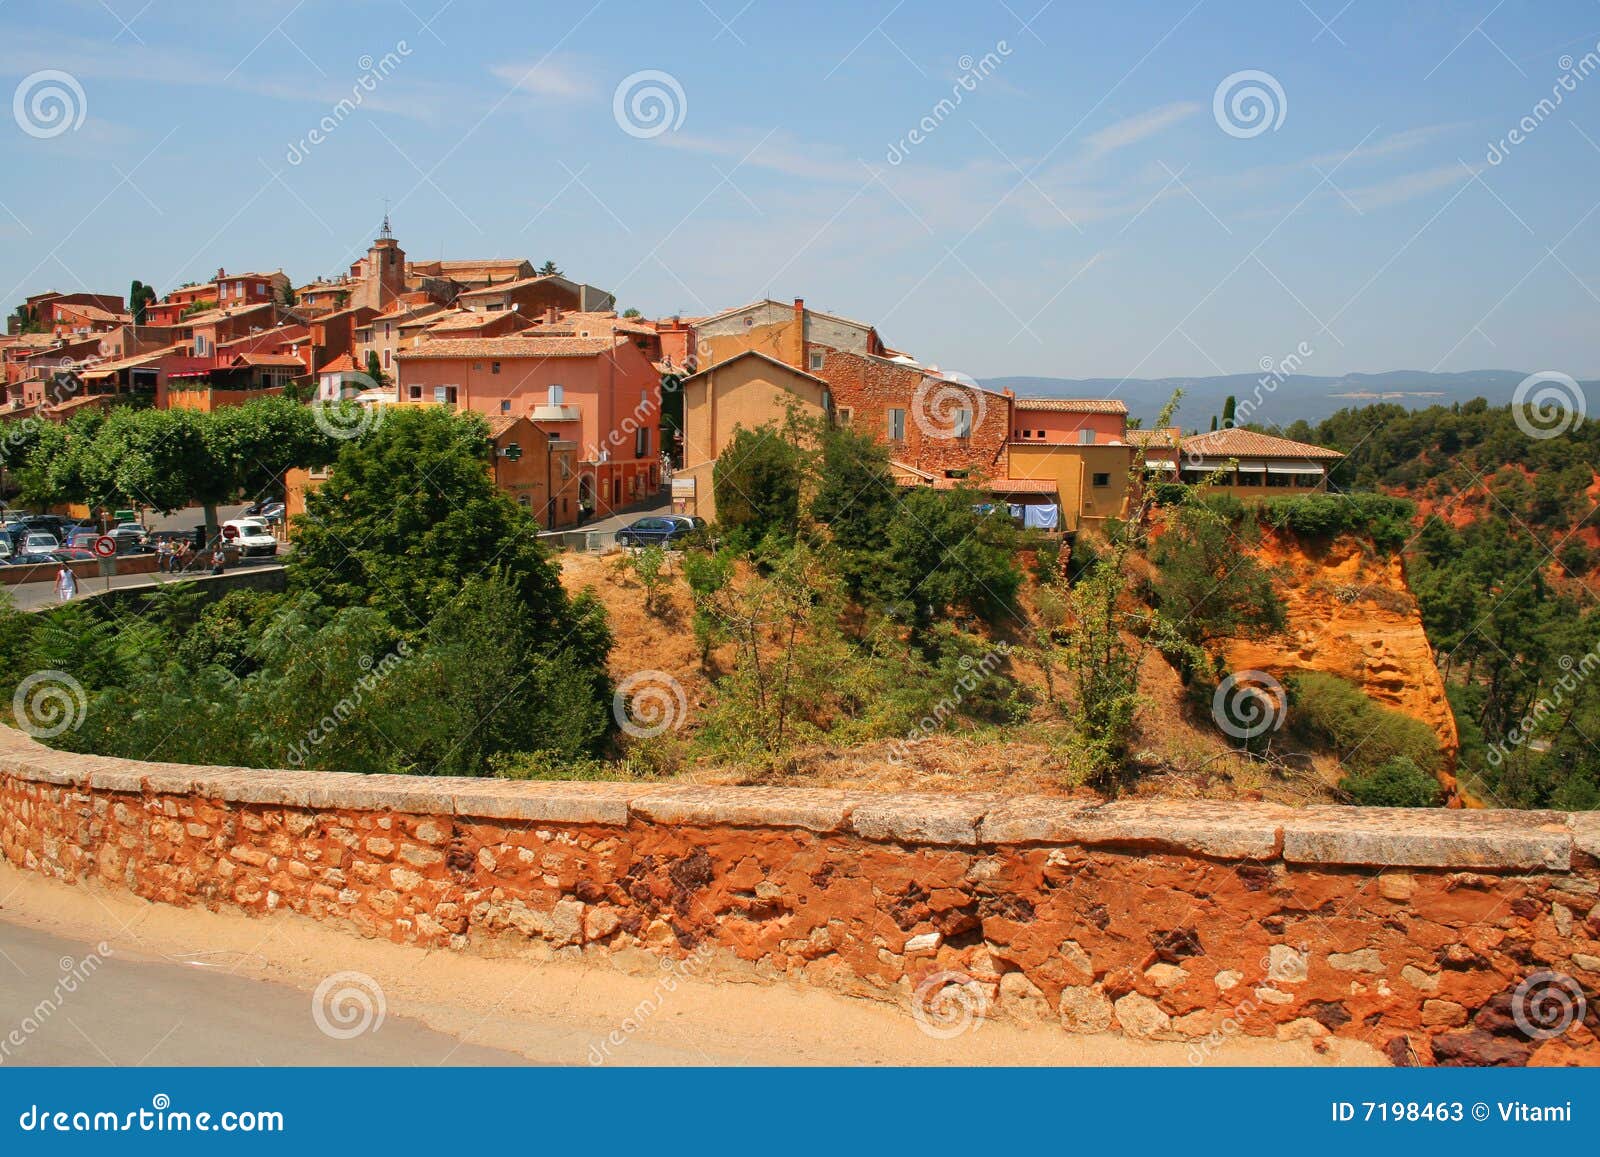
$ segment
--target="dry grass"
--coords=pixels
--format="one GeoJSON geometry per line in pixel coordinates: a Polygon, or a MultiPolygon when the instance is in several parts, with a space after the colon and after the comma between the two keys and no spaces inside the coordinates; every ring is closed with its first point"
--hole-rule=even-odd
{"type": "MultiPolygon", "coordinates": [[[[1038,701],[1029,720],[1007,727],[935,733],[905,748],[887,739],[848,747],[815,743],[792,750],[769,765],[723,761],[703,756],[685,762],[674,774],[679,781],[709,784],[761,784],[918,792],[981,791],[1097,799],[1097,793],[1082,786],[1069,731],[1047,698],[1045,671],[1020,647],[1013,650],[1008,672],[1038,701]]],[[[1160,656],[1153,656],[1140,674],[1147,705],[1139,717],[1138,761],[1145,773],[1134,794],[1141,797],[1213,799],[1261,799],[1293,803],[1328,801],[1337,773],[1306,759],[1270,765],[1239,755],[1206,720],[1198,720],[1175,670],[1160,656]]],[[[660,610],[646,610],[644,590],[615,553],[602,556],[573,553],[561,555],[563,583],[574,593],[588,586],[606,607],[614,639],[609,669],[616,680],[646,669],[666,672],[683,686],[689,713],[679,736],[691,739],[716,691],[711,675],[703,668],[692,632],[692,602],[677,559],[668,561],[672,579],[659,596],[660,610]]],[[[721,647],[710,656],[713,671],[726,671],[733,661],[733,648],[721,647]]],[[[1031,581],[1021,594],[1028,610],[1033,592],[1031,581]]]]}

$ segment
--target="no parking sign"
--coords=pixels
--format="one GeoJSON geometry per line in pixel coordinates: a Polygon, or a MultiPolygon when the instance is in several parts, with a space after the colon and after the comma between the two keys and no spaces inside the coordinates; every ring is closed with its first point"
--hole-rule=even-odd
{"type": "Polygon", "coordinates": [[[103,559],[110,558],[116,554],[117,546],[116,540],[111,535],[101,535],[95,539],[92,549],[96,556],[103,559]]]}

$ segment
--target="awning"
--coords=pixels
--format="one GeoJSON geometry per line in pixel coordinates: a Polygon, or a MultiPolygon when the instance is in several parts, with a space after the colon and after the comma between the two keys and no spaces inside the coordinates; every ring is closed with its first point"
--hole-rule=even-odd
{"type": "Polygon", "coordinates": [[[1258,461],[1240,461],[1236,469],[1242,473],[1262,473],[1266,471],[1266,463],[1258,461]]]}
{"type": "Polygon", "coordinates": [[[1148,455],[1144,459],[1146,468],[1168,470],[1176,468],[1176,459],[1169,457],[1152,457],[1148,455]]]}
{"type": "Polygon", "coordinates": [[[1267,469],[1269,474],[1290,475],[1310,475],[1321,476],[1324,472],[1323,467],[1310,463],[1288,463],[1284,464],[1268,464],[1267,469]]]}

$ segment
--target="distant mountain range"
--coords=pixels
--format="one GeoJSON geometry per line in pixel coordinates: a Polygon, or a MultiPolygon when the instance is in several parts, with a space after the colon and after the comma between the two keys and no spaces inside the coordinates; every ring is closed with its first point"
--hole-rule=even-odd
{"type": "MultiPolygon", "coordinates": [[[[1175,389],[1184,391],[1174,422],[1186,429],[1208,429],[1212,415],[1220,415],[1225,398],[1231,394],[1242,404],[1249,398],[1254,406],[1248,421],[1269,426],[1285,426],[1299,419],[1315,422],[1345,408],[1357,408],[1381,402],[1397,404],[1413,409],[1464,402],[1480,397],[1497,406],[1509,403],[1516,387],[1528,374],[1504,369],[1452,373],[1397,371],[1372,374],[1353,373],[1337,377],[1290,375],[1269,388],[1261,383],[1273,381],[1267,372],[1204,377],[1147,379],[1024,377],[982,378],[983,386],[1028,396],[1057,397],[1119,397],[1146,426],[1151,426],[1175,389]]],[[[1600,382],[1582,382],[1586,394],[1600,409],[1600,382]]]]}

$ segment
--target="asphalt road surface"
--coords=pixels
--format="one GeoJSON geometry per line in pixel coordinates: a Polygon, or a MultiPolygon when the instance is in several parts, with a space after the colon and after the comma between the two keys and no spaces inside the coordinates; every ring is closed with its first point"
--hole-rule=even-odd
{"type": "MultiPolygon", "coordinates": [[[[313,1015],[315,995],[284,985],[227,974],[227,961],[198,954],[192,962],[96,955],[96,947],[0,921],[0,1064],[31,1066],[114,1066],[337,1065],[420,1066],[527,1065],[519,1054],[469,1044],[402,1017],[386,1015],[377,1026],[342,1039],[324,1032],[313,1015]]],[[[322,1018],[337,1032],[359,1025],[360,996],[352,996],[344,1008],[350,1019],[322,1018]]]]}
{"type": "MultiPolygon", "coordinates": [[[[26,612],[58,603],[52,579],[8,587],[17,608],[26,612]]],[[[109,581],[112,589],[155,585],[190,578],[204,579],[210,572],[204,570],[184,575],[163,574],[159,572],[113,576],[109,581]]],[[[229,572],[239,569],[257,569],[282,566],[284,558],[280,555],[272,557],[259,557],[240,560],[228,567],[229,572]]],[[[94,576],[79,579],[79,599],[105,591],[107,584],[106,578],[94,576]]]]}

